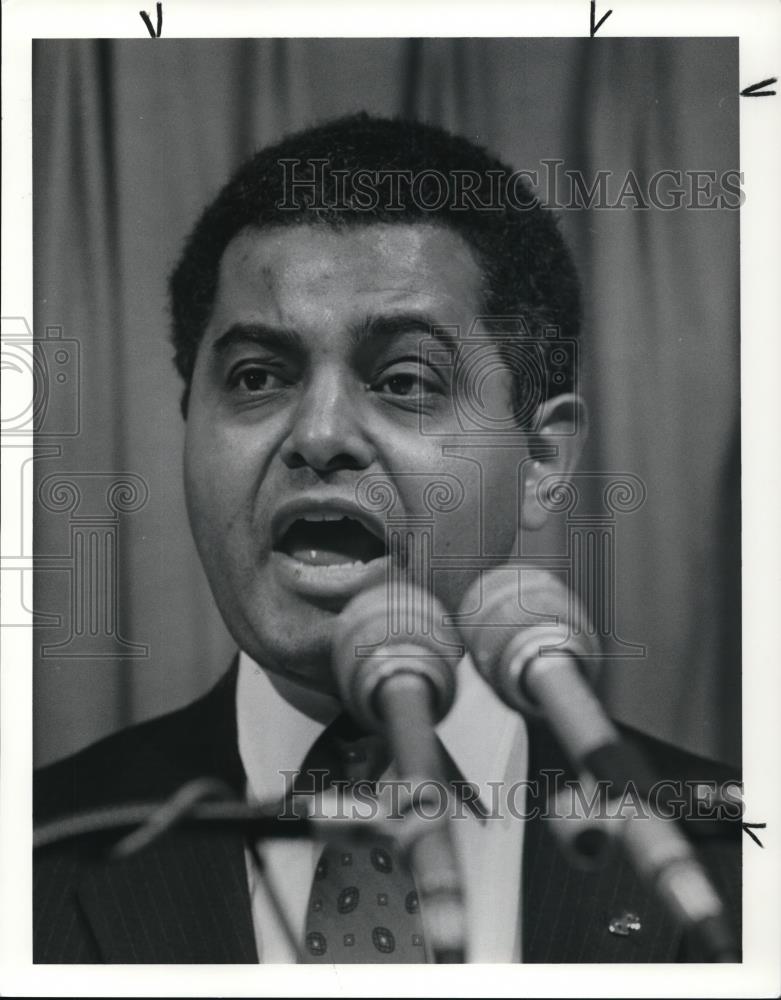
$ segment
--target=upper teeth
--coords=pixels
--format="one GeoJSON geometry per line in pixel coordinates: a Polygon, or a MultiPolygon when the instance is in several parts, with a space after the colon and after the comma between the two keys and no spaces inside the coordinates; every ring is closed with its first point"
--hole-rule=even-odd
{"type": "Polygon", "coordinates": [[[301,519],[310,522],[335,521],[341,520],[346,516],[340,513],[320,512],[317,513],[312,513],[304,514],[301,519]]]}

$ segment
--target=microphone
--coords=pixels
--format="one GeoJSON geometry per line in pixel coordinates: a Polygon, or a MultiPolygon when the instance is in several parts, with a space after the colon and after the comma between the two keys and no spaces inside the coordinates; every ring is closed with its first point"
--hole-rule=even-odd
{"type": "MultiPolygon", "coordinates": [[[[525,714],[544,716],[558,740],[585,781],[605,782],[617,799],[630,784],[646,797],[655,781],[644,758],[624,741],[590,687],[598,668],[599,647],[580,602],[563,583],[547,571],[536,569],[521,572],[498,569],[479,577],[465,595],[458,618],[460,631],[483,678],[508,705],[525,714]]],[[[649,811],[647,817],[620,817],[620,834],[624,848],[639,873],[700,942],[710,961],[739,961],[723,905],[687,838],[673,822],[649,811]]]]}
{"type": "MultiPolygon", "coordinates": [[[[412,585],[389,587],[379,585],[355,597],[345,608],[337,620],[332,647],[332,669],[345,707],[366,730],[382,734],[387,740],[400,777],[414,786],[439,779],[441,787],[447,788],[434,726],[450,711],[456,691],[454,666],[463,654],[463,646],[444,642],[435,636],[434,626],[444,618],[444,610],[431,593],[412,585]]],[[[415,873],[426,939],[437,962],[465,962],[465,924],[461,880],[447,822],[408,815],[400,830],[415,873]]]]}

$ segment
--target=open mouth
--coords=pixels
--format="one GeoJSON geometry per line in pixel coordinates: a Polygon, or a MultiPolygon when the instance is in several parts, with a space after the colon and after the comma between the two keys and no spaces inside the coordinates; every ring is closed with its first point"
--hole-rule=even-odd
{"type": "Polygon", "coordinates": [[[276,544],[275,549],[302,563],[313,566],[343,566],[367,564],[386,555],[385,543],[359,521],[348,516],[323,514],[303,517],[293,521],[276,544]]]}

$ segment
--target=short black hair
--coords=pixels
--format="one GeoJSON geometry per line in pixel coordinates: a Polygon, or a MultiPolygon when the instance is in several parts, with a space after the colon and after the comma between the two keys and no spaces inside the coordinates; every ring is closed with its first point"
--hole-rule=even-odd
{"type": "MultiPolygon", "coordinates": [[[[580,294],[576,270],[553,213],[539,205],[525,179],[477,144],[433,125],[411,120],[381,118],[360,112],[300,131],[256,153],[242,165],[200,217],[171,276],[170,289],[175,366],[186,383],[181,410],[186,415],[189,388],[198,348],[213,308],[222,256],[229,243],[243,228],[298,225],[328,225],[336,229],[375,223],[428,223],[448,226],[468,242],[484,271],[484,314],[496,317],[522,317],[524,330],[536,338],[546,338],[553,350],[552,329],[568,341],[578,337],[580,324],[580,294]],[[367,194],[367,179],[374,177],[378,198],[367,194]],[[479,192],[471,190],[476,177],[481,181],[479,192]],[[442,196],[443,184],[454,186],[442,196]]],[[[574,354],[567,352],[569,360],[552,375],[552,366],[545,364],[544,384],[538,389],[543,398],[574,388],[574,354]]],[[[523,388],[516,383],[516,398],[523,388]]]]}

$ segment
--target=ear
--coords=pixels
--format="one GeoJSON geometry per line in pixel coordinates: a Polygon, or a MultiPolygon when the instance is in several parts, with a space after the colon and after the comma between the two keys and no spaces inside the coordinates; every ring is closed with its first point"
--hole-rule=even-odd
{"type": "Polygon", "coordinates": [[[529,439],[529,458],[524,464],[523,491],[521,517],[521,526],[528,530],[539,530],[546,522],[550,512],[541,501],[545,499],[540,493],[542,483],[549,475],[551,486],[556,480],[567,479],[575,467],[587,435],[587,413],[584,401],[578,395],[571,393],[553,397],[541,404],[536,413],[535,423],[536,431],[529,439]]]}

